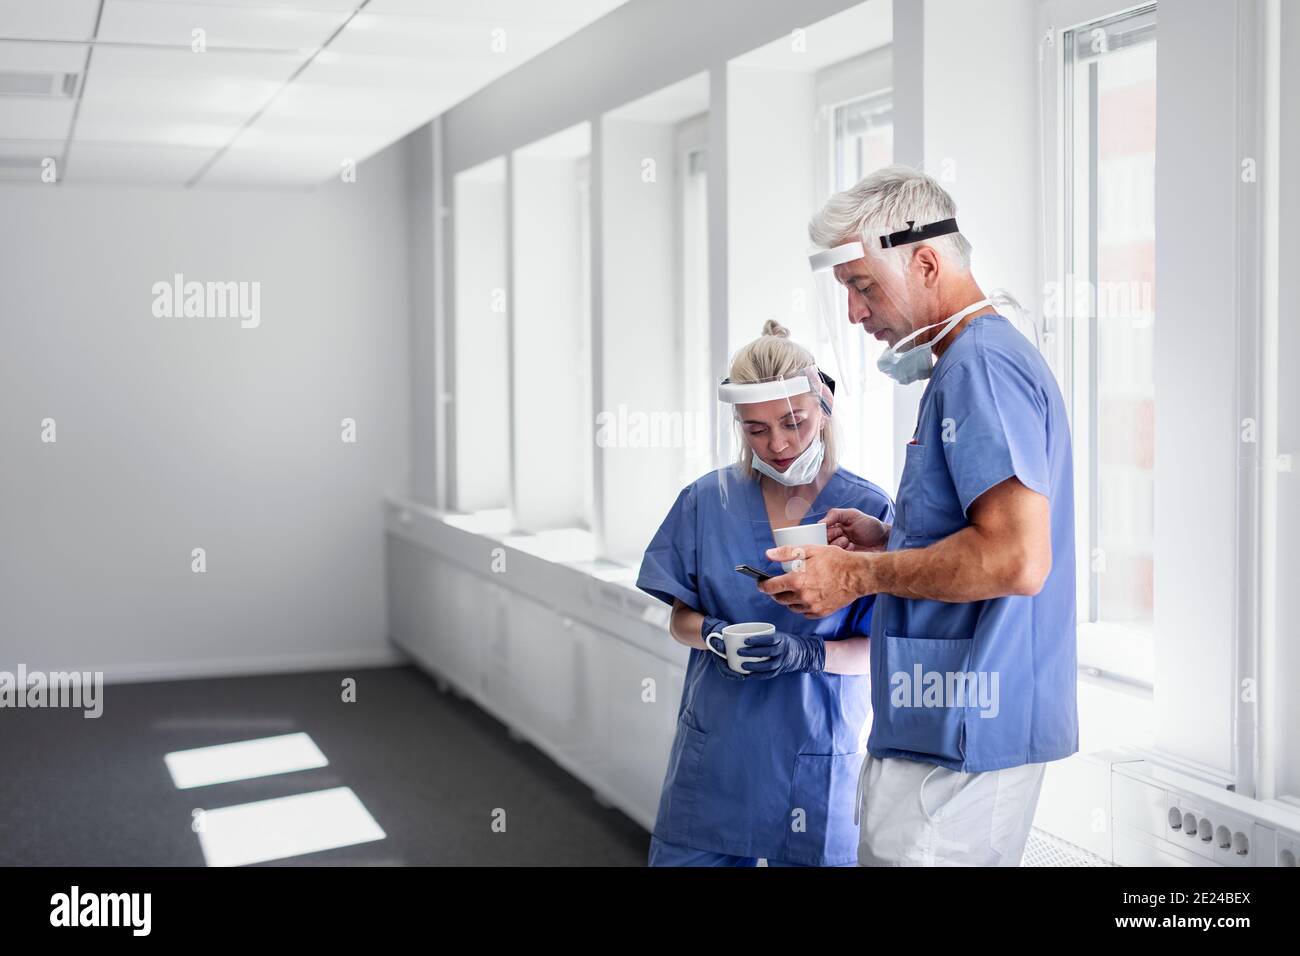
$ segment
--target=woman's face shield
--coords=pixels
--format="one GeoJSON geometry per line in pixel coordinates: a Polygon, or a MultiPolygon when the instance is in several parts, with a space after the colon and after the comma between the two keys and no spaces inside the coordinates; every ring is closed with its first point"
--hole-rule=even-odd
{"type": "Polygon", "coordinates": [[[767,522],[763,512],[751,513],[752,495],[763,474],[778,484],[798,486],[813,484],[828,466],[825,460],[825,441],[829,437],[835,382],[813,366],[789,376],[748,383],[725,381],[718,386],[718,419],[715,433],[718,437],[719,489],[726,510],[750,520],[767,522]]]}

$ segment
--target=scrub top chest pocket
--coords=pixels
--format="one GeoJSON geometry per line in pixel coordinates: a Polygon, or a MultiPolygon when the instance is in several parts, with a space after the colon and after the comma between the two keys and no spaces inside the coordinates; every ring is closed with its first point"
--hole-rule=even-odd
{"type": "Polygon", "coordinates": [[[896,505],[896,522],[906,539],[924,538],[929,535],[926,518],[928,508],[925,499],[927,478],[925,471],[927,447],[914,440],[906,446],[906,455],[896,505]]]}
{"type": "Polygon", "coordinates": [[[938,428],[927,427],[923,419],[919,440],[906,446],[906,455],[896,508],[900,526],[908,545],[923,543],[928,544],[957,532],[969,524],[949,472],[942,435],[938,428]]]}

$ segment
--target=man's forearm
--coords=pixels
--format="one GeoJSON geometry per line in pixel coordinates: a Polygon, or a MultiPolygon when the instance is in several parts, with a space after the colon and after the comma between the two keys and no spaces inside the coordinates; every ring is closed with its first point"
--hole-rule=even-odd
{"type": "Polygon", "coordinates": [[[889,594],[904,598],[959,603],[977,601],[1019,593],[1017,582],[1021,575],[1020,556],[988,540],[972,525],[928,546],[884,552],[860,552],[856,577],[857,590],[862,594],[889,594]]]}

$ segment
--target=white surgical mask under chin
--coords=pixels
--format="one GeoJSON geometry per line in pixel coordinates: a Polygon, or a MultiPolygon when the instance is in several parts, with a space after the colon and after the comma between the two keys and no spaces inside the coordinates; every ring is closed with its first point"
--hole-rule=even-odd
{"type": "Polygon", "coordinates": [[[882,352],[877,361],[878,369],[900,384],[907,385],[930,377],[933,368],[932,347],[953,329],[968,314],[991,304],[987,298],[974,303],[945,320],[917,329],[882,352]],[[898,348],[909,342],[925,331],[944,324],[944,330],[929,341],[902,352],[898,348]]]}
{"type": "Polygon", "coordinates": [[[756,470],[783,485],[791,487],[808,484],[814,480],[819,472],[824,458],[825,446],[819,433],[809,445],[789,466],[784,472],[779,471],[755,453],[752,457],[752,467],[756,470]]]}

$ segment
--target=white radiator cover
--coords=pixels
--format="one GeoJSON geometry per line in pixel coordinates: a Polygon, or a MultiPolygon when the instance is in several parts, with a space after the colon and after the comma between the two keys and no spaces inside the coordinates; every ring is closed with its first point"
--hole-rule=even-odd
{"type": "Polygon", "coordinates": [[[1300,853],[1300,807],[1277,801],[1252,800],[1184,772],[1162,766],[1134,751],[1115,750],[1079,755],[1049,765],[1034,827],[1097,857],[1121,866],[1206,866],[1251,867],[1294,866],[1300,853]]]}
{"type": "Polygon", "coordinates": [[[649,830],[653,823],[674,734],[688,651],[666,633],[667,616],[661,603],[627,586],[601,581],[584,572],[507,548],[502,563],[500,541],[449,526],[427,509],[408,504],[389,504],[386,549],[390,637],[436,679],[477,704],[592,788],[598,799],[616,807],[649,830]]]}

